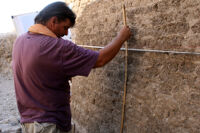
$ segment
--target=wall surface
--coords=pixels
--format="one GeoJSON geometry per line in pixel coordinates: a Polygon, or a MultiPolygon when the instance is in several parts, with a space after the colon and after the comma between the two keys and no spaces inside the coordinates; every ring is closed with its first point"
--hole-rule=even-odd
{"type": "MultiPolygon", "coordinates": [[[[128,62],[128,81],[126,109],[124,133],[200,133],[200,59],[198,55],[170,54],[143,52],[139,52],[129,51],[128,62]]],[[[130,48],[166,50],[183,51],[193,51],[200,52],[200,0],[125,0],[127,14],[128,24],[132,30],[133,35],[128,42],[129,49],[130,48]]],[[[73,120],[75,121],[77,133],[117,133],[120,131],[121,113],[123,92],[124,74],[124,52],[122,51],[108,64],[102,68],[94,69],[88,77],[77,77],[73,79],[72,96],[72,106],[73,120]]],[[[67,0],[66,2],[74,2],[74,10],[78,15],[77,23],[73,31],[74,34],[73,39],[77,44],[84,45],[89,45],[104,46],[112,40],[123,25],[122,10],[121,11],[122,0],[98,0],[94,1],[84,0],[67,0]]]]}
{"type": "Polygon", "coordinates": [[[12,47],[14,42],[16,38],[16,34],[12,33],[7,33],[9,34],[0,34],[0,73],[1,75],[9,77],[12,76],[11,64],[12,56],[12,47]]]}

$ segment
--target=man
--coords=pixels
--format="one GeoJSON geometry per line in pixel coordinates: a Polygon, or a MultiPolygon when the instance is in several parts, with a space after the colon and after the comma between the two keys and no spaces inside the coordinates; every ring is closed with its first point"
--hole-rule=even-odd
{"type": "Polygon", "coordinates": [[[63,40],[61,37],[68,34],[68,29],[74,25],[76,17],[74,13],[70,10],[64,2],[55,2],[45,7],[35,18],[35,25],[31,26],[28,32],[17,38],[13,48],[13,70],[17,104],[21,118],[22,128],[23,132],[30,133],[51,133],[70,132],[71,128],[70,96],[70,88],[68,81],[73,77],[79,75],[84,76],[88,76],[92,68],[102,67],[111,60],[113,59],[120,49],[122,45],[130,36],[130,29],[127,27],[122,28],[118,35],[114,38],[112,42],[98,52],[82,48],[67,40],[63,40]]]}

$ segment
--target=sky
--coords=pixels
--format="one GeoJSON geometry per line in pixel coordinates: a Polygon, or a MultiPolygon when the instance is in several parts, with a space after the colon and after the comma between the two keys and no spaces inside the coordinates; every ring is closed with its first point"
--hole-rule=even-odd
{"type": "Polygon", "coordinates": [[[15,31],[15,29],[11,16],[19,15],[21,14],[30,13],[34,12],[39,11],[44,8],[44,7],[50,3],[57,1],[63,1],[64,3],[64,0],[0,0],[0,33],[4,33],[11,32],[15,31]]]}

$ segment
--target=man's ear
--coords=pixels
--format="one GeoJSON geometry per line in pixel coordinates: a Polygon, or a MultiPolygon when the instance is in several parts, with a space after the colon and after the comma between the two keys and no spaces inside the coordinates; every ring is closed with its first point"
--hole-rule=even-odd
{"type": "Polygon", "coordinates": [[[55,24],[58,23],[58,20],[56,16],[53,16],[55,17],[51,17],[47,22],[46,25],[50,30],[54,31],[55,29],[55,24]]]}
{"type": "Polygon", "coordinates": [[[58,22],[58,20],[56,16],[55,16],[51,18],[53,24],[59,23],[58,22]]]}

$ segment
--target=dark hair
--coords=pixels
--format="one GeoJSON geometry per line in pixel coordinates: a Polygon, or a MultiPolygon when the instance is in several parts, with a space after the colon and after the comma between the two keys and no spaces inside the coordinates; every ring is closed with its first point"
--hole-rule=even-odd
{"type": "Polygon", "coordinates": [[[34,21],[38,24],[38,23],[41,24],[45,25],[48,20],[52,17],[56,16],[58,20],[59,21],[63,21],[68,18],[71,21],[72,25],[73,26],[74,26],[76,18],[76,16],[74,12],[70,9],[69,8],[66,4],[67,3],[61,2],[56,2],[52,3],[48,5],[40,11],[38,15],[36,16],[34,21]]]}

